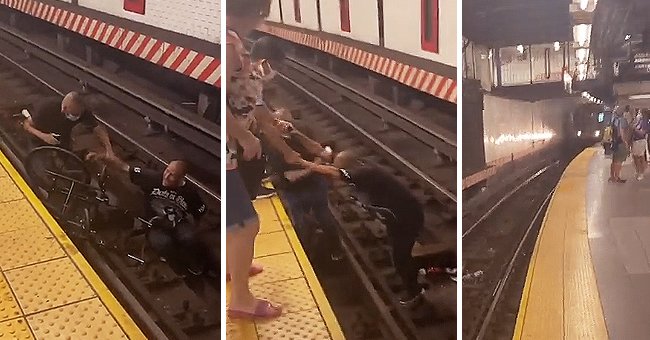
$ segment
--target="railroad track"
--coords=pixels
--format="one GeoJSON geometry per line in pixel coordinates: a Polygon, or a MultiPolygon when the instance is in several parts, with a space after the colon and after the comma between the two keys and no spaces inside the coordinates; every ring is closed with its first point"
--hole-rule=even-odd
{"type": "MultiPolygon", "coordinates": [[[[415,193],[425,207],[425,228],[419,240],[425,250],[421,257],[441,255],[440,244],[455,244],[456,217],[455,172],[455,160],[439,151],[455,149],[454,145],[444,145],[439,135],[432,133],[426,136],[427,127],[407,127],[408,120],[389,117],[395,114],[383,106],[323,73],[291,58],[288,62],[289,68],[282,71],[276,82],[268,88],[266,97],[272,106],[287,108],[293,113],[298,128],[306,126],[311,130],[310,136],[319,142],[331,145],[337,150],[353,148],[366,159],[381,165],[394,174],[415,193]]],[[[368,294],[367,299],[374,307],[377,322],[373,326],[382,328],[383,339],[408,339],[455,338],[455,316],[445,317],[432,304],[424,303],[409,309],[399,306],[398,299],[403,292],[400,282],[392,267],[383,224],[358,207],[348,198],[355,194],[346,188],[339,188],[333,192],[331,200],[342,225],[341,235],[350,265],[368,294]]],[[[443,247],[447,256],[453,257],[450,263],[455,263],[455,250],[443,247]]],[[[455,297],[455,284],[452,291],[455,297]]]]}
{"type": "MultiPolygon", "coordinates": [[[[0,105],[0,134],[4,153],[9,154],[19,170],[29,149],[26,134],[12,117],[25,105],[46,96],[61,95],[71,90],[80,90],[80,79],[92,88],[88,97],[96,110],[98,119],[107,126],[117,153],[131,162],[143,164],[160,169],[167,163],[184,152],[189,154],[189,161],[195,165],[220,164],[217,156],[195,141],[196,133],[189,133],[192,129],[180,129],[168,128],[170,132],[147,137],[142,136],[146,126],[142,114],[154,117],[168,127],[181,125],[182,120],[171,121],[174,117],[156,104],[153,98],[144,99],[122,87],[98,80],[97,75],[81,67],[69,56],[64,57],[51,50],[41,49],[28,39],[3,26],[0,29],[0,91],[4,95],[0,105]],[[167,116],[166,124],[162,122],[163,114],[167,116]]],[[[220,291],[218,279],[204,276],[194,277],[176,273],[166,263],[153,261],[145,265],[132,261],[127,255],[73,236],[76,245],[130,313],[149,338],[162,339],[213,339],[219,337],[220,323],[220,291]]],[[[210,207],[220,205],[218,176],[199,171],[191,180],[210,207]]],[[[98,237],[109,240],[133,226],[127,224],[98,229],[98,237]]],[[[117,196],[129,195],[130,189],[118,175],[110,179],[117,196]]],[[[218,211],[212,209],[205,218],[204,224],[219,225],[218,211]]],[[[60,221],[67,232],[72,235],[73,227],[60,221]]],[[[218,145],[220,140],[211,138],[210,143],[218,145]]],[[[214,236],[215,230],[205,232],[214,236]]],[[[122,203],[139,204],[132,201],[122,203]]]]}
{"type": "Polygon", "coordinates": [[[465,225],[463,231],[463,266],[465,277],[463,284],[463,339],[498,339],[512,337],[529,260],[546,210],[556,184],[569,161],[578,153],[574,150],[559,151],[549,154],[546,165],[516,185],[473,223],[465,225]]]}

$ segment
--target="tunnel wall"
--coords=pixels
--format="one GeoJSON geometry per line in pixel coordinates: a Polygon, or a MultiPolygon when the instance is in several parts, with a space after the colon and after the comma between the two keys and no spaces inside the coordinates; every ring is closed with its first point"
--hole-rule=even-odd
{"type": "Polygon", "coordinates": [[[533,147],[539,147],[539,144],[546,144],[550,141],[565,138],[567,133],[565,130],[570,114],[577,106],[577,99],[573,97],[543,100],[534,102],[504,98],[486,94],[484,98],[484,108],[483,113],[485,162],[489,163],[507,157],[521,153],[533,147]]]}

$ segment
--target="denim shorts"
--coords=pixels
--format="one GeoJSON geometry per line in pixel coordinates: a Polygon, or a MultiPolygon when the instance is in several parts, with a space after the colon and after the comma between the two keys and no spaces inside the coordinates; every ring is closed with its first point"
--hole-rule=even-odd
{"type": "Polygon", "coordinates": [[[250,197],[245,185],[237,169],[226,171],[226,226],[228,230],[233,227],[242,226],[247,223],[257,220],[258,216],[250,199],[250,197]]]}

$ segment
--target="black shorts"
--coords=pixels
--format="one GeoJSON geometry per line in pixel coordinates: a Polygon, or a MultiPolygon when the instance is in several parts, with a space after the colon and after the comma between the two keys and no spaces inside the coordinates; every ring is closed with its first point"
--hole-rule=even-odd
{"type": "Polygon", "coordinates": [[[253,200],[256,198],[260,188],[262,180],[263,180],[267,163],[265,155],[263,154],[261,158],[247,161],[238,160],[238,170],[247,191],[250,199],[253,200]]]}

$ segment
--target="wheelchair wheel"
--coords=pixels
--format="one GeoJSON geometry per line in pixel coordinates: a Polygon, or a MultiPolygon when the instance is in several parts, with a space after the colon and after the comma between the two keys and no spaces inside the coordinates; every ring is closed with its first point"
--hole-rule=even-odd
{"type": "Polygon", "coordinates": [[[26,170],[31,179],[40,187],[47,191],[53,189],[55,182],[59,179],[65,179],[86,184],[90,183],[91,177],[87,170],[83,161],[76,155],[70,151],[56,146],[42,146],[36,148],[30,152],[26,158],[25,165],[26,170]]]}

